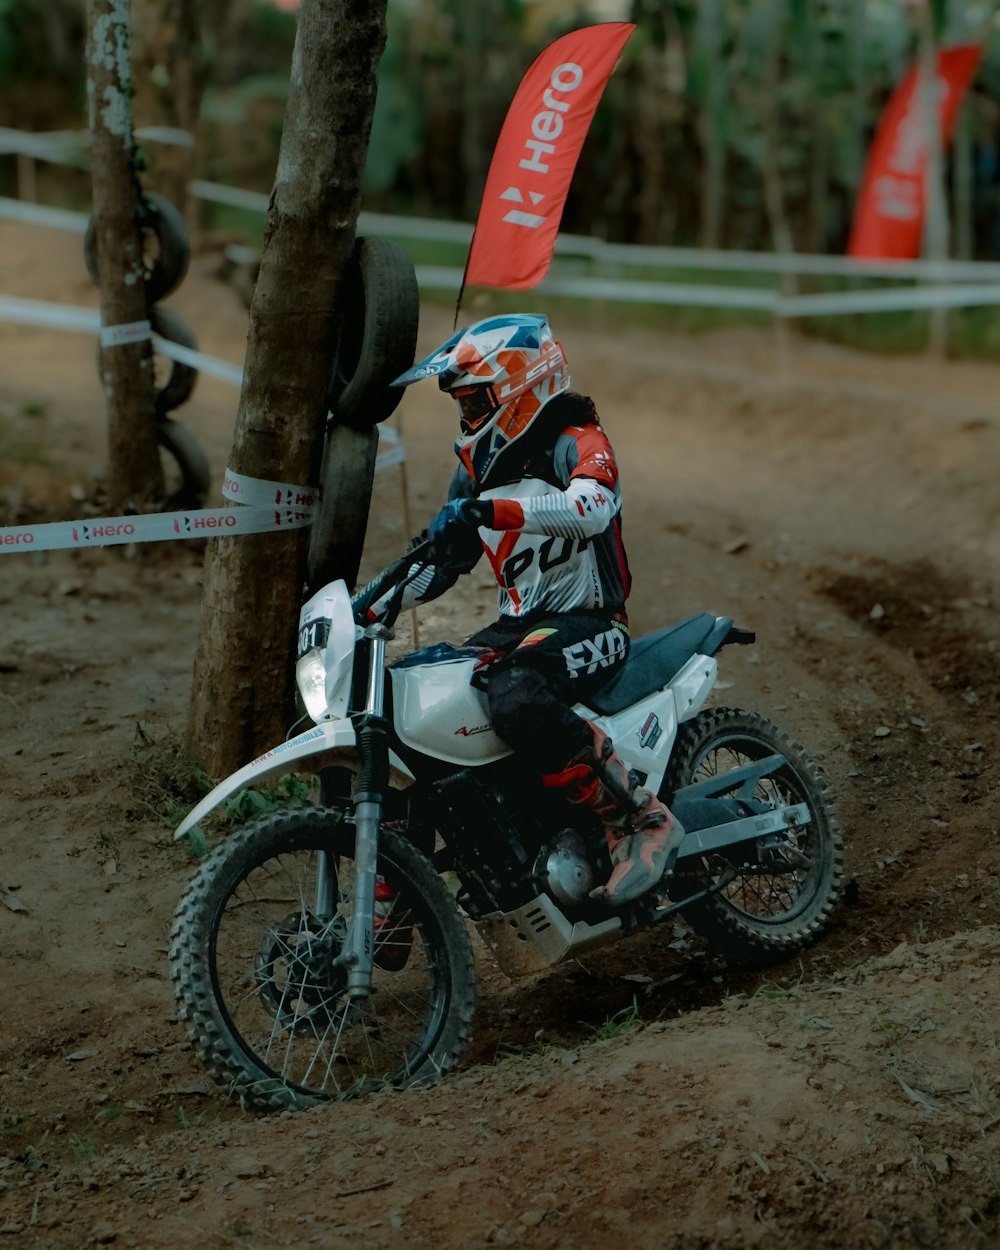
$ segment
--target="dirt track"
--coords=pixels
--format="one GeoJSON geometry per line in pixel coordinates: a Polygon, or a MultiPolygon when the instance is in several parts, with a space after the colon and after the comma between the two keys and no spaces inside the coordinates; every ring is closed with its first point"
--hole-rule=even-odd
{"type": "MultiPolygon", "coordinates": [[[[173,1014],[164,956],[170,919],[191,867],[171,840],[162,782],[187,699],[197,619],[200,554],[190,547],[3,556],[0,577],[0,826],[3,830],[0,923],[7,973],[0,1055],[0,1229],[12,1246],[66,1248],[110,1243],[147,1250],[215,1245],[364,1246],[695,1247],[982,1247],[996,1245],[1000,1223],[1000,830],[997,707],[1000,700],[1000,424],[996,367],[879,360],[796,340],[784,368],[769,333],[740,331],[689,341],[624,330],[607,321],[558,325],[580,387],[594,393],[622,462],[637,631],[707,608],[758,631],[758,647],[724,653],[719,701],[758,709],[792,731],[825,766],[846,832],[850,883],[839,928],[798,963],[751,975],[719,967],[681,926],[574,964],[534,984],[512,985],[481,960],[481,1007],[473,1048],[462,1070],[433,1090],[261,1121],[230,1105],[195,1063],[173,1014]],[[636,1031],[597,1037],[614,1016],[644,1021],[636,1031]]],[[[101,402],[90,339],[0,325],[0,523],[71,517],[102,461],[101,402]]],[[[5,294],[94,304],[76,238],[0,225],[5,294]]],[[[410,392],[404,412],[413,526],[426,524],[451,472],[451,415],[433,388],[410,392]]],[[[201,261],[172,301],[211,353],[238,362],[246,335],[242,306],[201,261]]],[[[233,388],[204,377],[181,418],[197,430],[221,478],[237,400],[233,388]]],[[[484,581],[472,581],[421,615],[422,638],[461,636],[489,617],[494,599],[484,581]]],[[[366,567],[373,570],[405,541],[398,469],[378,480],[366,567]]],[[[421,337],[428,349],[447,335],[451,319],[429,310],[421,337]]]]}

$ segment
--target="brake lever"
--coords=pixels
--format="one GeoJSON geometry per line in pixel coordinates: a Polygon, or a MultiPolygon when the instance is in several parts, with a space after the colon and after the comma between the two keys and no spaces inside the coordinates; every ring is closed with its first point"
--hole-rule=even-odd
{"type": "Polygon", "coordinates": [[[433,558],[432,544],[427,538],[416,541],[406,552],[352,599],[355,618],[361,624],[365,623],[359,616],[359,609],[366,610],[382,595],[386,587],[405,570],[405,574],[394,585],[382,619],[385,624],[391,626],[398,616],[402,597],[406,587],[431,565],[433,558]]]}

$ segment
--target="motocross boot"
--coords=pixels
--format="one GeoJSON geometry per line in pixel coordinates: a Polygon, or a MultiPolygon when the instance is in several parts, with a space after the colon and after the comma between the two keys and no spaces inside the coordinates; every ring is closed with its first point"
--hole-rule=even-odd
{"type": "Polygon", "coordinates": [[[591,896],[616,907],[635,900],[654,886],[672,869],[685,831],[663,803],[651,792],[638,787],[638,781],[615,752],[612,740],[589,721],[595,739],[570,760],[563,772],[542,776],[544,785],[564,790],[569,801],[587,806],[603,824],[613,867],[610,878],[605,885],[591,892],[591,896]]]}

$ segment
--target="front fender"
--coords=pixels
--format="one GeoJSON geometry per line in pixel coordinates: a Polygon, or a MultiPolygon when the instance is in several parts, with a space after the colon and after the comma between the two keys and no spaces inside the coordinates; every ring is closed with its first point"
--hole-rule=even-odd
{"type": "MultiPolygon", "coordinates": [[[[276,746],[223,780],[192,809],[175,831],[174,838],[179,840],[231,795],[269,776],[293,770],[291,766],[304,759],[356,749],[356,735],[353,723],[348,720],[327,721],[276,746]]],[[[412,775],[394,753],[390,752],[390,765],[395,779],[413,781],[412,775]]]]}

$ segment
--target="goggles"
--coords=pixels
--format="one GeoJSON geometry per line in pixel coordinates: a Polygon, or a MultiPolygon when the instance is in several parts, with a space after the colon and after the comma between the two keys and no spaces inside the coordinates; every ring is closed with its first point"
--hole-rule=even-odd
{"type": "Polygon", "coordinates": [[[471,434],[480,429],[499,408],[500,404],[493,387],[489,385],[472,385],[457,388],[450,393],[457,403],[460,411],[460,425],[463,433],[471,434]]]}

